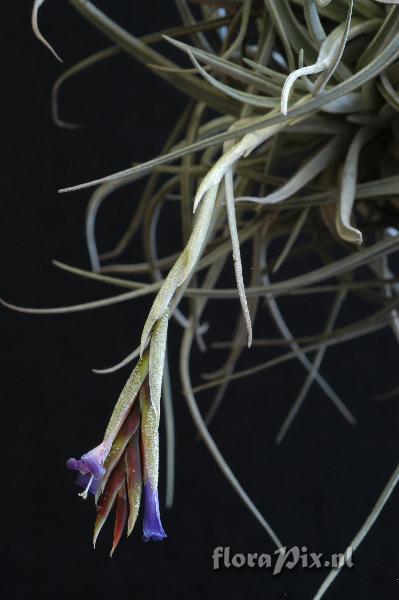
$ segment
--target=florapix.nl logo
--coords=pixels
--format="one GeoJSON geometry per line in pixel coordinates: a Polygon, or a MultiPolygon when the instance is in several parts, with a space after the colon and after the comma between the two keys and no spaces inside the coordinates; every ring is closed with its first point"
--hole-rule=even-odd
{"type": "Polygon", "coordinates": [[[341,569],[342,567],[353,568],[353,563],[352,557],[353,551],[350,546],[344,553],[333,554],[328,556],[321,553],[312,552],[305,546],[283,547],[277,550],[273,554],[263,553],[233,553],[230,546],[218,546],[213,551],[212,558],[213,570],[228,569],[240,569],[244,567],[248,567],[254,569],[271,569],[274,575],[278,575],[285,569],[291,570],[295,568],[314,569],[332,568],[341,569]]]}

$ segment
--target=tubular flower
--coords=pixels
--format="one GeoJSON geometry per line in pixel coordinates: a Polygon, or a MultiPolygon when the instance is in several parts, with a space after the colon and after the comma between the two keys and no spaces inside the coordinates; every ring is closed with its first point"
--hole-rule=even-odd
{"type": "Polygon", "coordinates": [[[160,516],[158,494],[158,489],[151,486],[150,482],[147,482],[144,487],[145,499],[144,519],[143,530],[143,537],[144,541],[160,541],[167,536],[162,526],[160,516]]]}
{"type": "Polygon", "coordinates": [[[80,495],[86,499],[88,491],[89,493],[96,494],[99,488],[102,479],[105,473],[105,469],[103,465],[110,448],[106,441],[87,453],[81,456],[79,460],[72,458],[68,459],[66,465],[68,469],[80,472],[76,481],[77,484],[85,489],[80,495]]]}
{"type": "Polygon", "coordinates": [[[141,442],[143,462],[144,496],[145,507],[144,512],[143,537],[144,541],[159,541],[165,538],[166,536],[161,523],[160,516],[158,494],[159,439],[158,428],[158,419],[154,408],[150,400],[149,385],[144,385],[140,392],[140,399],[142,415],[141,430],[141,442]]]}
{"type": "Polygon", "coordinates": [[[151,397],[148,373],[149,363],[147,351],[138,363],[127,383],[115,408],[102,443],[79,459],[71,458],[66,462],[66,467],[79,473],[76,483],[85,489],[80,495],[85,499],[90,491],[95,497],[97,513],[94,529],[93,542],[95,546],[99,534],[114,505],[115,507],[115,524],[111,556],[117,546],[126,527],[128,536],[132,532],[138,516],[144,483],[144,514],[143,537],[145,541],[160,541],[166,537],[160,519],[158,491],[159,439],[158,441],[159,411],[154,407],[151,397]]]}

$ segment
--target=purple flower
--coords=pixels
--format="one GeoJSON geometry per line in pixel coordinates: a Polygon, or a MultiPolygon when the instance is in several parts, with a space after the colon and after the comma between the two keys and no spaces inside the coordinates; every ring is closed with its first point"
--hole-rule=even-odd
{"type": "Polygon", "coordinates": [[[78,477],[76,479],[76,484],[80,487],[87,491],[82,493],[86,496],[87,492],[91,493],[95,496],[101,485],[101,479],[96,479],[88,473],[84,474],[79,473],[78,477]]]}
{"type": "Polygon", "coordinates": [[[98,446],[89,452],[81,456],[79,460],[72,458],[68,459],[66,465],[68,469],[78,471],[79,475],[75,483],[86,489],[79,495],[86,499],[88,492],[95,494],[98,490],[102,479],[105,473],[105,468],[102,466],[109,451],[109,444],[104,442],[98,446]]]}
{"type": "Polygon", "coordinates": [[[158,494],[157,488],[153,489],[149,481],[148,480],[144,487],[145,497],[143,536],[144,541],[160,541],[167,537],[161,523],[160,516],[158,494]]]}
{"type": "MultiPolygon", "coordinates": [[[[85,489],[79,495],[86,499],[89,492],[95,495],[97,513],[94,530],[94,545],[103,526],[110,515],[112,508],[116,507],[114,535],[111,555],[117,546],[126,525],[128,536],[133,529],[139,512],[142,495],[144,495],[144,510],[143,537],[144,541],[160,541],[167,537],[161,523],[158,494],[159,436],[158,430],[159,416],[151,403],[149,381],[143,377],[143,381],[139,380],[139,399],[127,410],[125,404],[126,390],[122,395],[123,404],[122,409],[117,403],[116,415],[111,420],[102,443],[79,459],[71,458],[66,463],[67,468],[78,472],[76,483],[85,489]]],[[[131,405],[131,390],[128,385],[128,398],[131,405]]]]}

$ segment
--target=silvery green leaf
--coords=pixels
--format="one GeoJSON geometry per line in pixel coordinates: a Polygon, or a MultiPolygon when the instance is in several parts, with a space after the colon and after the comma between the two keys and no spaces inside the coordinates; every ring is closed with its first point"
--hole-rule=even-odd
{"type": "Polygon", "coordinates": [[[381,52],[388,42],[392,41],[397,34],[399,23],[399,12],[397,7],[392,6],[389,10],[382,25],[378,30],[371,42],[359,58],[357,65],[356,64],[357,69],[361,69],[365,68],[367,64],[374,60],[381,52]]]}
{"type": "Polygon", "coordinates": [[[162,383],[165,357],[169,314],[167,308],[164,313],[154,325],[152,329],[149,352],[149,383],[151,404],[159,421],[160,413],[160,404],[162,388],[162,383]]]}
{"type": "Polygon", "coordinates": [[[248,201],[266,205],[278,203],[292,196],[304,187],[331,164],[334,160],[338,158],[343,151],[346,143],[346,138],[337,136],[330,141],[312,158],[303,165],[289,180],[283,187],[268,195],[262,198],[250,197],[243,197],[237,198],[237,201],[248,201]]]}
{"type": "MultiPolygon", "coordinates": [[[[343,32],[339,43],[331,53],[329,58],[327,67],[322,74],[317,79],[314,85],[314,89],[313,94],[320,94],[339,66],[344,52],[347,41],[348,41],[351,27],[354,0],[349,0],[349,4],[347,16],[343,32]]],[[[354,34],[354,27],[352,30],[352,37],[354,34]]],[[[324,41],[322,47],[323,49],[324,41]]]]}
{"type": "Polygon", "coordinates": [[[104,439],[115,439],[136,399],[143,384],[148,374],[149,364],[149,359],[148,352],[145,352],[139,360],[128,379],[121,393],[115,406],[106,430],[104,437],[104,439]]]}
{"type": "Polygon", "coordinates": [[[355,200],[356,192],[357,175],[360,152],[362,148],[375,134],[371,129],[365,127],[360,129],[355,136],[349,148],[343,169],[340,196],[336,224],[338,233],[341,238],[349,242],[354,243],[361,244],[363,239],[361,232],[350,224],[350,220],[353,206],[355,200]]]}
{"type": "Polygon", "coordinates": [[[367,31],[375,29],[378,25],[378,21],[361,22],[352,18],[353,0],[351,0],[347,17],[346,22],[341,24],[332,31],[326,38],[321,45],[317,61],[312,65],[300,68],[290,73],[284,85],[281,98],[281,107],[282,113],[286,115],[288,110],[288,100],[293,84],[301,77],[326,72],[315,84],[315,93],[320,92],[339,65],[345,46],[346,42],[367,31]]]}
{"type": "Polygon", "coordinates": [[[275,98],[269,97],[269,98],[258,95],[240,91],[220,82],[206,72],[198,62],[193,54],[189,51],[189,56],[195,66],[200,73],[211,85],[240,102],[253,106],[265,108],[274,108],[277,102],[275,98]]]}
{"type": "Polygon", "coordinates": [[[45,0],[34,0],[34,3],[32,11],[32,27],[33,31],[36,36],[50,51],[59,62],[63,62],[62,60],[53,48],[40,31],[38,23],[38,14],[40,7],[44,4],[45,0]]]}
{"type": "Polygon", "coordinates": [[[254,149],[275,135],[288,125],[284,123],[273,126],[264,128],[245,135],[243,139],[230,147],[209,171],[202,181],[197,191],[194,202],[194,212],[205,194],[214,186],[218,186],[225,175],[235,164],[240,158],[248,156],[254,149]]]}
{"type": "Polygon", "coordinates": [[[197,60],[201,60],[206,65],[212,66],[215,71],[220,72],[231,77],[236,80],[248,85],[252,85],[261,91],[272,94],[278,94],[280,90],[278,86],[268,82],[247,69],[231,61],[225,59],[214,54],[206,52],[200,49],[188,44],[164,35],[165,39],[171,44],[187,53],[191,53],[197,60]]]}
{"type": "Polygon", "coordinates": [[[300,104],[295,108],[291,110],[289,115],[277,114],[264,117],[240,128],[211,136],[207,138],[148,161],[137,166],[131,167],[104,177],[71,187],[60,189],[58,193],[64,193],[94,186],[104,182],[122,178],[132,175],[142,176],[150,171],[155,167],[175,160],[190,153],[198,151],[209,146],[221,144],[228,140],[248,134],[260,129],[277,125],[286,126],[291,119],[308,115],[342,96],[355,90],[378,75],[394,62],[399,56],[399,36],[393,37],[377,57],[361,70],[338,85],[334,86],[323,94],[300,104]]]}
{"type": "MultiPolygon", "coordinates": [[[[399,481],[399,464],[375,504],[366,520],[356,535],[348,545],[348,549],[351,549],[351,552],[356,551],[357,549],[363,541],[369,531],[373,526],[392,494],[399,481]]],[[[343,563],[337,568],[333,569],[325,579],[314,597],[314,600],[320,600],[331,585],[340,572],[345,563],[343,563]]]]}
{"type": "Polygon", "coordinates": [[[239,297],[246,326],[248,339],[248,347],[250,347],[252,343],[252,331],[251,318],[246,297],[242,269],[242,265],[240,253],[240,247],[237,229],[235,210],[233,174],[232,170],[228,170],[225,176],[226,203],[230,233],[232,244],[234,266],[239,297]]]}

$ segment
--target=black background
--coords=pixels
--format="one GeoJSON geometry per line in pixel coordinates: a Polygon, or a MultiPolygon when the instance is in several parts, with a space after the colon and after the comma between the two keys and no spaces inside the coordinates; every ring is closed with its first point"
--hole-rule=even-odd
{"type": "MultiPolygon", "coordinates": [[[[233,552],[274,552],[272,544],[226,483],[202,444],[194,443],[195,431],[181,392],[177,364],[180,330],[174,325],[170,333],[170,357],[174,384],[177,425],[176,503],[171,511],[161,510],[168,538],[163,544],[143,544],[138,530],[109,558],[111,527],[106,527],[94,552],[91,545],[94,505],[77,497],[72,474],[63,467],[67,457],[80,455],[98,443],[113,404],[128,374],[128,369],[103,378],[92,373],[91,368],[112,365],[136,346],[151,299],[96,311],[62,316],[29,316],[1,310],[2,366],[1,388],[2,474],[2,583],[6,585],[4,598],[53,598],[59,595],[78,598],[186,597],[195,598],[311,598],[327,572],[296,569],[274,578],[267,571],[245,569],[212,572],[212,552],[215,546],[231,546],[233,552]]],[[[5,154],[1,171],[1,296],[18,304],[37,307],[72,304],[112,295],[116,291],[61,272],[51,265],[52,258],[85,268],[89,267],[84,238],[84,218],[89,192],[57,195],[57,188],[100,176],[156,155],[186,102],[182,96],[126,56],[111,59],[75,78],[61,90],[61,117],[88,125],[77,131],[60,130],[52,123],[49,103],[51,84],[63,69],[32,35],[30,28],[31,2],[7,2],[1,14],[8,33],[3,39],[2,92],[2,148],[5,154]]],[[[365,519],[396,465],[398,420],[397,399],[375,402],[371,396],[397,384],[397,347],[390,333],[377,334],[328,351],[323,373],[358,417],[358,427],[350,428],[316,387],[280,448],[272,441],[303,379],[304,371],[292,362],[250,380],[241,380],[231,388],[211,430],[243,485],[287,545],[305,545],[313,552],[342,552],[365,519]]],[[[342,572],[326,598],[398,598],[399,589],[397,492],[355,556],[355,568],[342,572]]],[[[41,27],[68,65],[109,44],[65,2],[49,0],[40,17],[41,27]]],[[[98,5],[137,36],[179,23],[172,1],[99,1],[98,5]]],[[[107,201],[99,219],[99,238],[106,249],[112,246],[134,208],[141,183],[107,201]]],[[[288,317],[303,330],[319,331],[326,310],[310,299],[286,304],[288,317]]],[[[214,308],[227,333],[232,326],[238,306],[232,303],[214,308]]],[[[222,357],[215,352],[209,357],[196,356],[196,373],[220,364],[222,357]]],[[[347,304],[344,321],[364,313],[362,303],[354,297],[347,304]]],[[[131,246],[125,260],[140,261],[139,244],[131,246]]],[[[172,225],[166,220],[160,227],[167,248],[172,225]]],[[[161,501],[164,494],[164,467],[161,463],[161,501]]],[[[199,396],[198,401],[207,407],[211,396],[199,396]]],[[[240,365],[255,364],[256,359],[249,356],[240,365]]]]}

